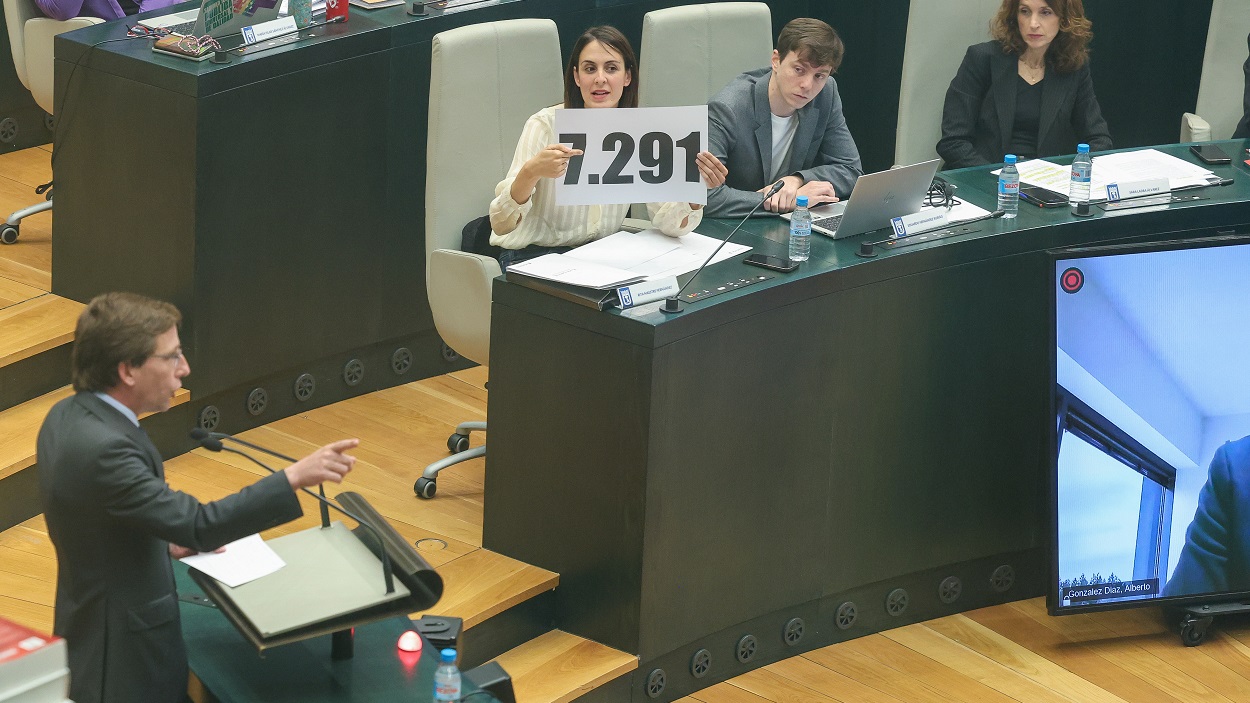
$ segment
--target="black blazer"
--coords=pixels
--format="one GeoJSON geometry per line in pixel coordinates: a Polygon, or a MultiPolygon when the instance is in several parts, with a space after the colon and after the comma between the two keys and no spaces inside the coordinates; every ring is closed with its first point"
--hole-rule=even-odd
{"type": "Polygon", "coordinates": [[[145,432],[93,393],[80,393],[56,403],[45,420],[37,440],[38,479],[47,528],[57,554],[58,568],[54,632],[67,640],[71,699],[80,703],[178,703],[186,697],[188,677],[177,597],[168,549],[170,543],[205,551],[296,518],[303,512],[283,472],[270,475],[226,498],[207,504],[167,486],[161,457],[145,432]]]}
{"type": "MultiPolygon", "coordinates": [[[[945,168],[958,168],[1002,162],[1010,143],[1016,107],[1018,56],[1004,52],[997,40],[970,46],[946,94],[942,123],[942,137],[936,148],[945,163],[945,168]]],[[[1095,95],[1088,63],[1072,73],[1063,74],[1048,66],[1043,86],[1037,143],[1039,157],[1075,153],[1078,142],[1088,143],[1092,151],[1112,149],[1112,142],[1095,95]]]]}

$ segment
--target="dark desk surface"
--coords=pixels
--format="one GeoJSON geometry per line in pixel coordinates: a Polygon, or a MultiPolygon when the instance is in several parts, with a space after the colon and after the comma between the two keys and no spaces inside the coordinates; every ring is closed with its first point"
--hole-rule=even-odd
{"type": "MultiPolygon", "coordinates": [[[[396,647],[399,636],[412,627],[408,618],[396,617],[355,628],[355,657],[337,662],[330,659],[330,639],[328,635],[274,648],[260,655],[216,608],[182,602],[181,606],[182,624],[191,669],[210,692],[223,703],[281,702],[304,703],[379,703],[385,701],[432,701],[433,677],[439,654],[427,640],[419,653],[402,652],[396,647]]],[[[179,595],[204,595],[187,574],[186,566],[178,562],[175,567],[179,595]]],[[[480,691],[471,699],[476,703],[496,701],[495,697],[480,691]]],[[[462,689],[465,695],[479,690],[466,680],[462,689]]]]}
{"type": "MultiPolygon", "coordinates": [[[[1206,199],[1168,207],[1127,210],[1110,214],[1095,206],[1093,217],[1077,218],[1066,208],[1043,209],[1021,202],[1017,219],[994,219],[971,224],[978,232],[893,250],[877,247],[875,258],[861,258],[856,254],[862,241],[878,241],[889,235],[887,229],[836,241],[818,234],[812,238],[811,258],[792,273],[772,272],[772,279],[689,305],[686,312],[672,316],[660,312],[658,302],[623,311],[614,307],[600,314],[553,298],[549,306],[540,303],[545,294],[514,285],[496,284],[494,301],[507,305],[521,304],[540,314],[588,325],[596,331],[642,344],[660,346],[715,325],[760,312],[761,292],[778,289],[802,289],[801,296],[810,295],[812,285],[828,292],[935,269],[1043,249],[1132,238],[1135,230],[1182,231],[1233,222],[1221,205],[1236,203],[1248,213],[1238,221],[1250,223],[1250,171],[1239,157],[1232,165],[1208,167],[1219,176],[1235,178],[1233,185],[1186,192],[1200,193],[1206,199]],[[1125,227],[1107,227],[1107,219],[1124,218],[1125,227]]],[[[735,234],[734,241],[752,246],[755,253],[787,257],[788,221],[776,216],[754,217],[735,234]]],[[[940,175],[958,186],[958,196],[992,212],[996,206],[996,176],[989,172],[995,167],[977,167],[944,172],[940,175]]],[[[709,267],[701,273],[698,285],[706,286],[762,272],[741,262],[745,255],[709,267]]],[[[710,237],[724,237],[739,221],[708,219],[696,229],[710,237]]],[[[1155,148],[1198,164],[1185,145],[1166,145],[1155,148]]],[[[1227,153],[1242,155],[1250,140],[1218,141],[1227,153]]],[[[1047,159],[1060,164],[1070,163],[1072,156],[1047,159]]]]}

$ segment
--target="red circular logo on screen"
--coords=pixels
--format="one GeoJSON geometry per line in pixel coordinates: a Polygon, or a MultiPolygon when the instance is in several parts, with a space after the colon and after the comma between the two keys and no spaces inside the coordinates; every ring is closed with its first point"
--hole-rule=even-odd
{"type": "Polygon", "coordinates": [[[1075,294],[1083,287],[1084,281],[1084,277],[1083,272],[1078,268],[1072,267],[1063,271],[1060,278],[1060,284],[1062,289],[1069,294],[1075,294]]]}

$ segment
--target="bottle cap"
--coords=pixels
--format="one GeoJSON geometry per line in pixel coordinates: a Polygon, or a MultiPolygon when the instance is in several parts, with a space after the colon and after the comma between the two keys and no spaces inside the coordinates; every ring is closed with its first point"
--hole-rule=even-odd
{"type": "Polygon", "coordinates": [[[441,649],[440,656],[441,663],[454,663],[456,659],[457,653],[455,649],[449,648],[441,649]]]}
{"type": "Polygon", "coordinates": [[[796,197],[796,203],[798,207],[808,207],[808,196],[801,195],[796,197]]]}
{"type": "Polygon", "coordinates": [[[1090,148],[1088,144],[1084,143],[1077,144],[1077,152],[1080,154],[1084,154],[1089,152],[1090,148]]]}
{"type": "Polygon", "coordinates": [[[1006,154],[1004,158],[1004,164],[1017,164],[1017,156],[1014,154],[1006,154]]]}

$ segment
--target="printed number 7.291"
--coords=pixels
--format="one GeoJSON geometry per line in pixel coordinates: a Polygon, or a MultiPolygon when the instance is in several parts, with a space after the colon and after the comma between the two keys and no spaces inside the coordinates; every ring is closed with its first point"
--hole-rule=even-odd
{"type": "MultiPolygon", "coordinates": [[[[634,182],[634,176],[623,173],[637,151],[638,161],[642,167],[637,170],[638,178],[649,184],[661,184],[671,181],[674,171],[675,147],[681,147],[684,154],[684,182],[699,182],[700,176],[696,162],[700,141],[700,132],[694,131],[676,142],[665,132],[648,132],[639,139],[636,146],[632,136],[623,132],[614,132],[605,136],[601,149],[606,152],[614,152],[616,156],[603,174],[588,174],[586,180],[587,184],[629,184],[634,182]]],[[[583,156],[570,158],[564,181],[565,185],[577,185],[581,180],[583,156]]],[[[559,135],[560,143],[568,144],[572,149],[585,150],[587,135],[580,133],[563,133],[559,135]]]]}

